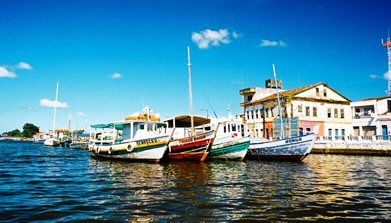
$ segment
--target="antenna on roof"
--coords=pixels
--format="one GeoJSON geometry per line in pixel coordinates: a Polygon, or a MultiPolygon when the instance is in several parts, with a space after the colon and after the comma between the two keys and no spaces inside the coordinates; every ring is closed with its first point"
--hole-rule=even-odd
{"type": "Polygon", "coordinates": [[[387,50],[388,60],[388,69],[387,74],[386,76],[388,81],[388,85],[387,92],[388,96],[391,96],[391,78],[390,80],[391,72],[391,44],[390,31],[388,28],[388,36],[386,41],[385,43],[382,38],[382,44],[387,50]]]}

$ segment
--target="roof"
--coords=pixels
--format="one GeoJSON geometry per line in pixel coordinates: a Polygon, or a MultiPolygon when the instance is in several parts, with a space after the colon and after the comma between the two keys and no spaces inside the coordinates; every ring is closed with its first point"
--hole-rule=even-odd
{"type": "MultiPolygon", "coordinates": [[[[164,120],[164,122],[167,122],[169,127],[173,127],[174,125],[174,119],[175,121],[175,127],[191,127],[191,116],[189,115],[180,115],[182,116],[178,116],[168,119],[164,120]]],[[[200,116],[193,116],[194,124],[194,126],[198,126],[208,124],[210,123],[210,120],[211,119],[200,116]]]]}
{"type": "MultiPolygon", "coordinates": [[[[337,91],[330,87],[325,83],[321,82],[314,84],[299,88],[283,91],[279,91],[279,93],[281,98],[288,97],[292,97],[296,95],[311,89],[317,86],[322,85],[326,86],[327,87],[337,93],[337,94],[345,99],[350,102],[350,100],[341,94],[337,92],[337,91]]],[[[277,100],[277,93],[255,101],[244,103],[244,105],[253,104],[260,102],[263,102],[273,100],[277,100]]]]}
{"type": "Polygon", "coordinates": [[[391,96],[383,96],[381,97],[375,97],[363,99],[361,101],[378,100],[376,101],[386,99],[388,98],[391,98],[391,96]]]}

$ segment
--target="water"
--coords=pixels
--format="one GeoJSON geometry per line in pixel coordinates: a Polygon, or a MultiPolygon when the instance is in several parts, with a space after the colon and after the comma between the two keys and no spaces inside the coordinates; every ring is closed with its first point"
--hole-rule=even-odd
{"type": "Polygon", "coordinates": [[[46,148],[40,145],[28,143],[14,143],[0,142],[0,221],[23,222],[93,221],[106,220],[123,222],[128,221],[156,221],[160,222],[185,221],[250,221],[254,220],[277,221],[299,220],[338,221],[351,221],[364,220],[383,221],[391,219],[391,157],[378,157],[311,155],[302,163],[264,162],[253,161],[239,162],[216,162],[202,163],[180,162],[162,164],[117,162],[97,160],[90,157],[88,151],[62,148],[46,148]]]}

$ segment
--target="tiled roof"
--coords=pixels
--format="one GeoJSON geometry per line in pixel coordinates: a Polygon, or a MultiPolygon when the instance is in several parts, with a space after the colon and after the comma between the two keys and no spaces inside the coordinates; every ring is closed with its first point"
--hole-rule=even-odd
{"type": "MultiPolygon", "coordinates": [[[[344,96],[328,86],[328,85],[322,82],[320,82],[315,84],[314,84],[303,87],[293,89],[279,92],[281,98],[292,97],[296,95],[306,91],[320,85],[323,85],[329,88],[334,91],[339,95],[345,99],[350,102],[350,100],[344,96]]],[[[249,105],[258,103],[277,99],[277,94],[273,94],[271,95],[261,99],[245,103],[242,103],[248,105],[249,105]]]]}
{"type": "Polygon", "coordinates": [[[376,101],[386,99],[388,98],[391,98],[391,96],[384,96],[382,97],[375,97],[363,99],[361,101],[378,100],[376,101]]]}

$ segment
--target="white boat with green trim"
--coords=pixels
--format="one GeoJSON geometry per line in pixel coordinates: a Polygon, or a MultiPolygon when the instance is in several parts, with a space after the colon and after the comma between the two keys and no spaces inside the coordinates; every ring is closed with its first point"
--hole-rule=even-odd
{"type": "Polygon", "coordinates": [[[92,125],[92,130],[88,149],[92,152],[93,156],[104,158],[128,160],[161,161],[167,151],[169,141],[171,136],[167,132],[166,123],[160,122],[159,118],[147,112],[127,117],[122,121],[112,123],[92,125]]]}
{"type": "Polygon", "coordinates": [[[211,149],[209,153],[209,159],[239,160],[243,160],[249,148],[250,142],[250,137],[246,136],[247,132],[245,125],[241,124],[241,121],[232,118],[228,118],[223,121],[218,119],[212,119],[212,127],[218,125],[217,133],[211,149]]]}

